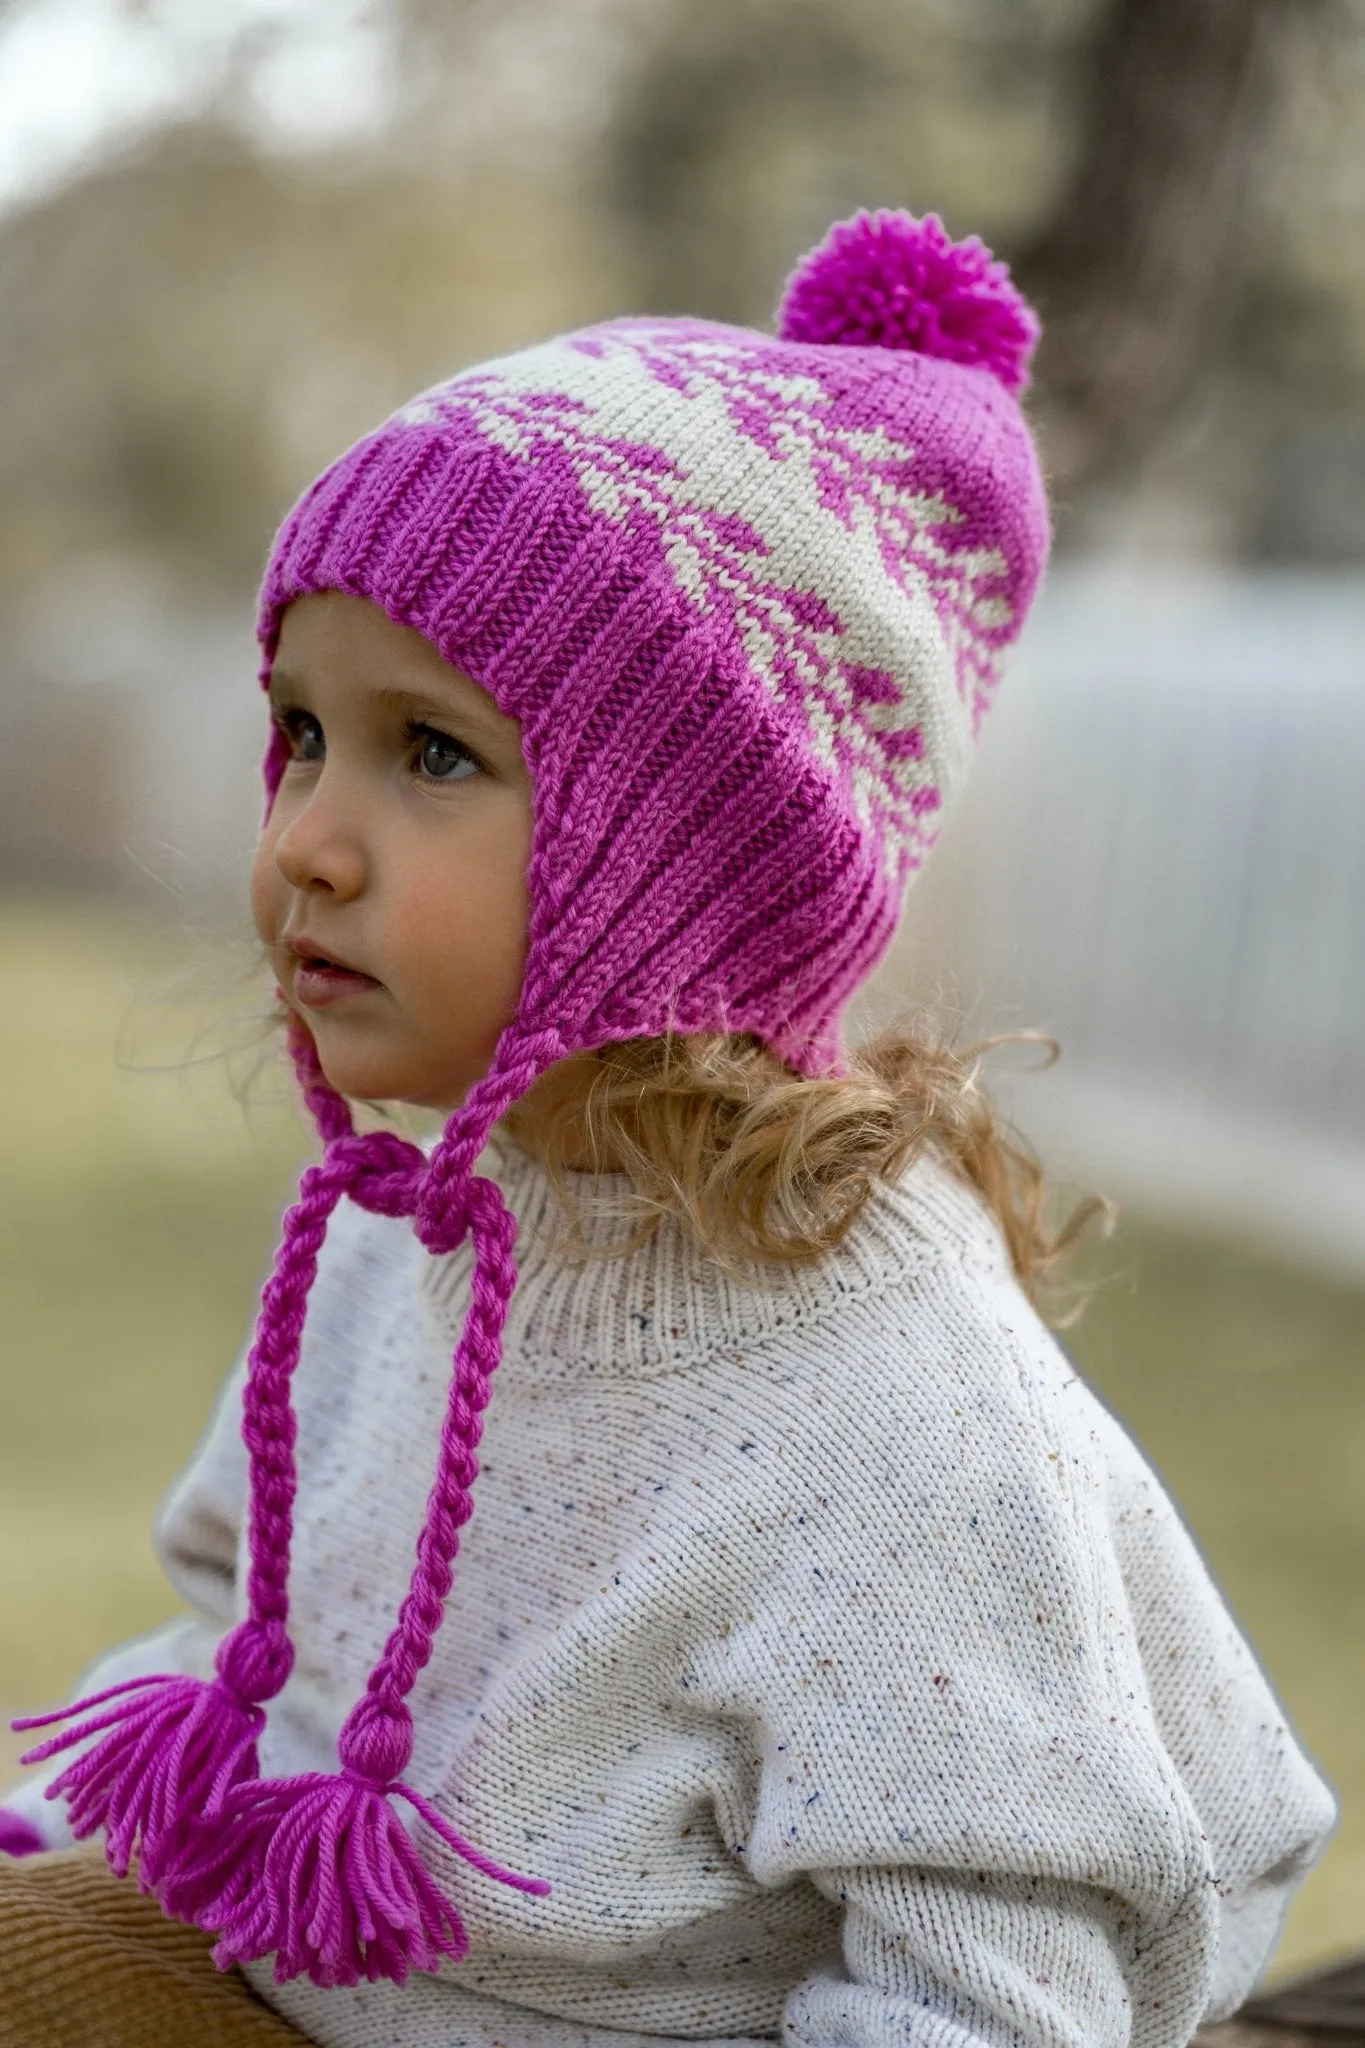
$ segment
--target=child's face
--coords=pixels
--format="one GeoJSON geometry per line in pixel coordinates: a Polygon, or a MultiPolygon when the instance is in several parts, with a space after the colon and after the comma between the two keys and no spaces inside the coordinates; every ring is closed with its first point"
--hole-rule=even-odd
{"type": "Polygon", "coordinates": [[[327,1080],[346,1096],[454,1109],[488,1067],[500,1032],[514,1014],[525,962],[532,815],[530,783],[515,722],[417,632],[395,625],[379,607],[353,596],[326,591],[294,601],[285,613],[270,689],[274,717],[286,732],[290,753],[251,875],[253,915],[285,998],[309,1024],[327,1080]],[[359,976],[310,971],[295,946],[361,971],[359,976]]]}

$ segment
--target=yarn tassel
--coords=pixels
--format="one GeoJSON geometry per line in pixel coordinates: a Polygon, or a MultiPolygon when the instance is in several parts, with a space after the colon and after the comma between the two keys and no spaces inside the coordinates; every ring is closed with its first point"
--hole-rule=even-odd
{"type": "Polygon", "coordinates": [[[66,1797],[70,1825],[78,1840],[104,1830],[106,1859],[116,1875],[125,1877],[136,1854],[140,1889],[150,1891],[162,1873],[165,1847],[184,1813],[209,1821],[220,1814],[232,1790],[258,1773],[257,1741],[266,1719],[259,1699],[271,1697],[285,1684],[294,1656],[283,1629],[247,1620],[232,1631],[217,1648],[215,1679],[207,1681],[183,1675],[158,1674],[129,1680],[46,1715],[16,1720],[12,1725],[19,1732],[74,1719],[115,1700],[119,1703],[70,1727],[23,1755],[22,1763],[37,1763],[99,1735],[46,1789],[46,1798],[66,1797]]]}
{"type": "Polygon", "coordinates": [[[458,1855],[491,1878],[532,1895],[548,1894],[549,1884],[505,1870],[461,1838],[421,1795],[401,1783],[378,1784],[352,1770],[244,1783],[235,1788],[216,1827],[186,1821],[172,1847],[171,1875],[157,1894],[165,1911],[220,1936],[212,1955],[220,1969],[273,1955],[276,1983],[305,1974],[322,1987],[353,1986],[363,1977],[404,1982],[410,1969],[436,1971],[445,1957],[458,1962],[468,1951],[468,1939],[457,1911],[438,1889],[390,1800],[405,1798],[458,1855]]]}
{"type": "Polygon", "coordinates": [[[266,1719],[262,1709],[242,1699],[221,1682],[156,1674],[126,1682],[47,1715],[16,1720],[12,1725],[18,1732],[51,1725],[118,1699],[119,1704],[48,1739],[20,1759],[25,1764],[39,1763],[105,1730],[101,1738],[76,1757],[45,1791],[46,1798],[66,1797],[72,1832],[79,1840],[104,1830],[106,1859],[116,1875],[124,1878],[139,1851],[138,1885],[150,1890],[162,1844],[183,1810],[216,1815],[233,1786],[257,1773],[257,1739],[266,1719]]]}

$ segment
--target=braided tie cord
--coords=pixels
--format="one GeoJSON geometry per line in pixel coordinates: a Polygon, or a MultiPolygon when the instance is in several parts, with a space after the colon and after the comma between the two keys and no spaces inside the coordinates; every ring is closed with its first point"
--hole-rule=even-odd
{"type": "MultiPolygon", "coordinates": [[[[167,1851],[182,1812],[210,1821],[222,1813],[230,1790],[258,1775],[257,1741],[265,1720],[261,1707],[287,1683],[294,1655],[287,1631],[287,1585],[296,1479],[294,1456],[296,1427],[289,1391],[300,1352],[306,1305],[330,1217],[344,1192],[377,1214],[414,1214],[427,1163],[419,1148],[387,1133],[357,1136],[343,1103],[344,1133],[326,1105],[332,1131],[322,1162],[303,1173],[298,1199],[286,1215],[272,1274],[264,1289],[243,1399],[243,1435],[251,1462],[248,1615],[218,1646],[215,1679],[208,1683],[179,1674],[155,1674],[125,1682],[51,1713],[14,1722],[19,1731],[67,1724],[24,1756],[32,1764],[85,1744],[45,1793],[66,1798],[70,1823],[78,1839],[103,1831],[110,1866],[122,1877],[138,1855],[138,1882],[148,1891],[168,1872],[167,1851]]],[[[463,1227],[463,1205],[451,1196],[441,1212],[446,1234],[457,1241],[463,1227]]]]}
{"type": "Polygon", "coordinates": [[[405,1799],[455,1852],[490,1878],[537,1895],[549,1886],[504,1869],[458,1835],[419,1792],[399,1781],[412,1753],[412,1719],[405,1698],[431,1656],[478,1470],[477,1450],[515,1277],[515,1223],[496,1184],[471,1170],[496,1119],[564,1049],[557,1032],[510,1035],[431,1155],[393,1132],[356,1133],[347,1102],[326,1083],[307,1027],[291,1015],[287,1038],[300,1084],[324,1144],[323,1158],[303,1171],[262,1296],[243,1397],[242,1433],[249,1461],[247,1616],[219,1643],[212,1682],[166,1673],[132,1680],[16,1728],[69,1724],[27,1755],[31,1763],[84,1743],[46,1795],[66,1797],[77,1837],[104,1830],[110,1867],[124,1876],[137,1856],[137,1882],[171,1913],[218,1934],[221,1965],[275,1954],[278,1981],[306,1972],[319,1984],[354,1984],[362,1974],[402,1982],[411,1967],[429,1970],[468,1951],[460,1917],[434,1883],[390,1801],[405,1799]],[[383,1651],[338,1739],[340,1771],[262,1782],[257,1749],[266,1703],[286,1685],[295,1656],[288,1632],[288,1580],[297,1480],[292,1382],[300,1357],[307,1305],[331,1217],[344,1194],[374,1215],[412,1217],[421,1242],[438,1256],[472,1236],[474,1252],[470,1308],[453,1363],[448,1404],[411,1584],[383,1651]]]}
{"type": "Polygon", "coordinates": [[[344,1766],[385,1784],[400,1775],[411,1754],[411,1721],[403,1702],[430,1657],[452,1583],[461,1530],[473,1511],[473,1485],[479,1469],[476,1453],[500,1348],[502,1326],[515,1282],[515,1224],[495,1183],[477,1178],[468,1185],[467,1204],[476,1253],[468,1319],[455,1357],[434,1482],[418,1541],[415,1571],[396,1624],[369,1679],[366,1693],[340,1732],[338,1751],[344,1766]]]}
{"type": "Polygon", "coordinates": [[[495,1881],[541,1896],[549,1886],[501,1867],[460,1836],[417,1790],[400,1782],[414,1745],[407,1695],[432,1654],[478,1469],[477,1451],[515,1278],[515,1223],[496,1183],[471,1172],[491,1125],[563,1049],[557,1033],[530,1035],[506,1048],[454,1118],[431,1159],[393,1133],[355,1134],[346,1104],[328,1088],[306,1036],[295,1031],[291,1045],[306,1099],[327,1144],[322,1162],[304,1173],[265,1295],[249,1368],[243,1423],[251,1470],[249,1617],[220,1649],[219,1677],[252,1702],[272,1696],[277,1667],[260,1653],[266,1631],[277,1630],[286,1650],[287,1582],[296,1478],[290,1385],[299,1354],[306,1301],[329,1218],[343,1192],[372,1213],[413,1217],[422,1243],[439,1256],[471,1236],[474,1253],[470,1307],[453,1363],[448,1403],[412,1579],[392,1633],[338,1739],[339,1772],[262,1781],[254,1770],[236,1776],[207,1820],[186,1809],[158,1839],[148,1877],[166,1911],[217,1934],[220,1966],[274,1955],[278,1982],[306,1972],[319,1985],[355,1984],[362,1975],[403,1981],[410,1968],[432,1970],[467,1953],[467,1937],[455,1908],[439,1891],[391,1802],[402,1798],[463,1859],[495,1881]]]}

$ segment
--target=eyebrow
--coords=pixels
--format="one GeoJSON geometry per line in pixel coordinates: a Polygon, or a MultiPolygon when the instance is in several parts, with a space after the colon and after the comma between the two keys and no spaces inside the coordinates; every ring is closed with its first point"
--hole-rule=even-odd
{"type": "Polygon", "coordinates": [[[458,719],[483,726],[491,732],[498,730],[488,708],[476,699],[453,693],[447,697],[430,690],[415,690],[386,686],[375,691],[375,701],[385,709],[402,712],[412,711],[425,712],[440,718],[458,719]]]}
{"type": "MultiPolygon", "coordinates": [[[[386,685],[375,690],[374,701],[385,710],[423,713],[433,717],[460,721],[480,726],[492,734],[500,732],[488,708],[471,695],[447,696],[430,689],[412,689],[386,685]]],[[[308,695],[306,684],[287,671],[274,667],[268,680],[267,693],[275,708],[297,708],[300,699],[308,695]]]]}

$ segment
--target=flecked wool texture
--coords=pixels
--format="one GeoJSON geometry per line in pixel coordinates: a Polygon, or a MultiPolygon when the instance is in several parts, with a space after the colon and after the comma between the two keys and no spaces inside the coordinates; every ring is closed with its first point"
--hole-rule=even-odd
{"type": "MultiPolygon", "coordinates": [[[[247,1964],[257,1990],[322,2048],[644,2048],[663,2039],[735,2046],[778,2037],[796,2048],[1183,2048],[1199,2022],[1238,2005],[1267,1959],[1295,1884],[1320,1850],[1334,1810],[1159,1483],[1026,1303],[981,1202],[929,1155],[875,1196],[843,1246],[811,1267],[728,1278],[673,1225],[625,1256],[575,1265],[559,1248],[565,1226],[545,1170],[499,1134],[483,1161],[518,1220],[521,1272],[484,1442],[480,1496],[431,1663],[416,1681],[413,1775],[452,1823],[498,1857],[550,1877],[545,1900],[493,1885],[430,1842],[433,1866],[470,1932],[470,1955],[435,1974],[327,1990],[247,1964]]],[[[470,1246],[432,1259],[405,1223],[347,1207],[324,1245],[297,1380],[301,1475],[292,1618],[298,1658],[262,1737],[264,1771],[325,1770],[339,1727],[384,1635],[428,1487],[449,1355],[474,1279],[470,1246]]],[[[237,1423],[244,1359],[195,1458],[162,1507],[157,1548],[191,1614],[114,1652],[86,1680],[94,1688],[154,1669],[209,1672],[219,1634],[245,1613],[247,1470],[237,1423]]],[[[591,1245],[617,1240],[621,1180],[582,1177],[578,1199],[591,1245]]],[[[66,1839],[37,1773],[8,1803],[54,1841],[66,1839]]]]}

